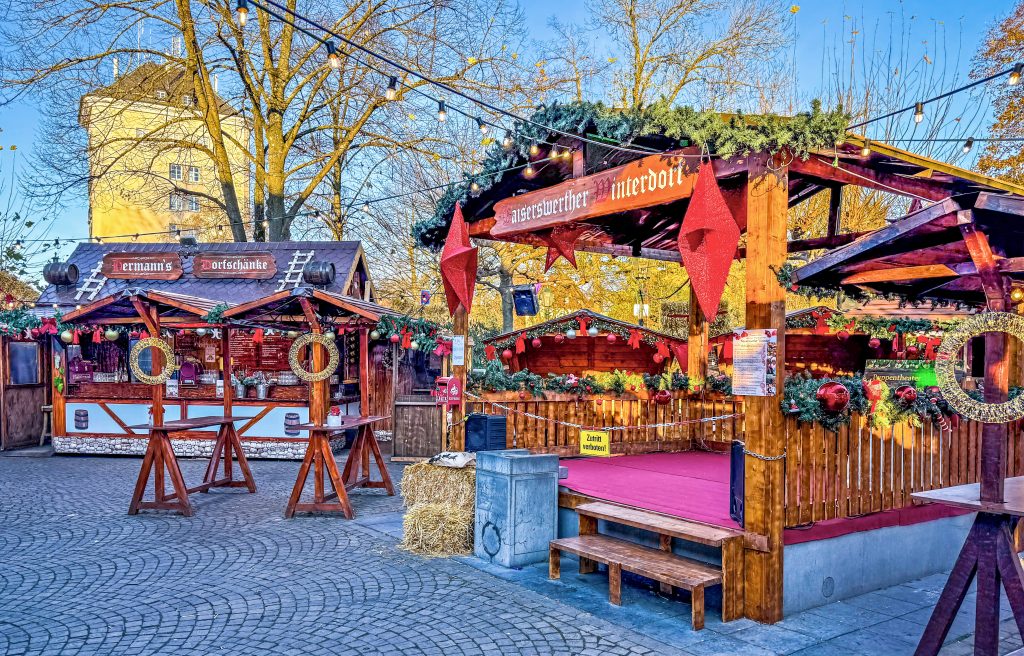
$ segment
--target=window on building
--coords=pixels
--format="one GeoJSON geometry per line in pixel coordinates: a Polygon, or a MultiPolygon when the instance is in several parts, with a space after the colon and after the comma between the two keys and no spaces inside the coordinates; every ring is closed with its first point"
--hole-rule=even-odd
{"type": "Polygon", "coordinates": [[[186,198],[188,211],[193,212],[198,212],[200,209],[200,205],[198,196],[194,195],[188,195],[186,198]]]}
{"type": "Polygon", "coordinates": [[[39,343],[32,341],[19,342],[11,341],[8,345],[9,374],[10,378],[9,385],[34,385],[40,383],[40,347],[39,343]]]}
{"type": "Polygon", "coordinates": [[[138,129],[138,127],[135,131],[135,137],[139,139],[144,138],[146,135],[146,130],[144,129],[138,129]]]}
{"type": "Polygon", "coordinates": [[[183,180],[183,168],[181,164],[173,163],[169,165],[169,179],[172,180],[179,181],[183,180]]]}
{"type": "Polygon", "coordinates": [[[184,211],[184,200],[182,196],[175,193],[171,193],[169,201],[169,209],[172,211],[184,211]]]}
{"type": "Polygon", "coordinates": [[[161,89],[162,90],[157,90],[155,94],[157,99],[163,100],[167,100],[168,95],[166,91],[161,89]]]}
{"type": "Polygon", "coordinates": [[[182,96],[182,102],[185,107],[190,107],[194,105],[194,100],[193,96],[189,95],[182,96]]]}
{"type": "Polygon", "coordinates": [[[198,183],[201,179],[200,170],[198,166],[188,166],[188,180],[193,183],[198,183]]]}

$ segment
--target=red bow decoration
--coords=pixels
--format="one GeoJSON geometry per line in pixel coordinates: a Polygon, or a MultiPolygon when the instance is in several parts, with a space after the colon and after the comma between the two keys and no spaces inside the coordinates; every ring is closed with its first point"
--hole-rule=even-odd
{"type": "Polygon", "coordinates": [[[450,341],[444,340],[438,340],[437,345],[433,352],[435,355],[443,357],[452,353],[452,345],[450,341]]]}
{"type": "Polygon", "coordinates": [[[515,353],[520,354],[524,353],[526,349],[525,344],[525,336],[521,333],[516,340],[515,345],[515,353]]]}
{"type": "Polygon", "coordinates": [[[936,357],[935,349],[942,344],[942,338],[932,338],[927,340],[925,354],[925,358],[933,361],[936,357]]]}
{"type": "Polygon", "coordinates": [[[47,318],[42,318],[41,321],[40,332],[43,334],[55,335],[58,333],[56,319],[52,317],[47,318]]]}
{"type": "Polygon", "coordinates": [[[103,332],[101,328],[97,325],[94,330],[91,336],[91,339],[94,344],[98,344],[102,341],[103,337],[103,332]]]}
{"type": "Polygon", "coordinates": [[[871,401],[870,412],[874,413],[876,411],[876,407],[882,396],[883,382],[876,379],[874,380],[863,382],[863,387],[866,397],[871,401]]]}
{"type": "Polygon", "coordinates": [[[663,342],[660,341],[655,344],[657,354],[665,358],[670,357],[671,353],[669,349],[663,342]]]}
{"type": "Polygon", "coordinates": [[[256,328],[253,333],[253,343],[258,344],[262,344],[264,340],[264,329],[260,328],[256,328]]]}
{"type": "Polygon", "coordinates": [[[577,321],[579,325],[579,330],[581,333],[586,332],[588,326],[589,318],[581,315],[581,316],[577,317],[577,321]]]}
{"type": "Polygon", "coordinates": [[[826,335],[829,331],[829,327],[827,323],[827,319],[829,315],[822,313],[811,313],[814,314],[818,314],[815,316],[816,322],[813,331],[815,335],[826,335]]]}
{"type": "Polygon", "coordinates": [[[707,162],[700,165],[695,186],[678,235],[678,248],[681,258],[681,263],[686,269],[701,309],[706,317],[715,317],[718,313],[719,305],[740,238],[740,230],[717,182],[711,163],[707,162]]]}
{"type": "Polygon", "coordinates": [[[408,349],[411,345],[413,334],[407,327],[403,327],[400,332],[401,336],[401,347],[408,349]]]}
{"type": "Polygon", "coordinates": [[[485,348],[485,356],[487,360],[496,360],[496,349],[494,345],[488,344],[485,348]]]}
{"type": "Polygon", "coordinates": [[[632,327],[629,331],[629,337],[627,343],[632,349],[639,349],[641,342],[641,334],[640,330],[632,327]]]}
{"type": "Polygon", "coordinates": [[[460,304],[469,311],[472,305],[475,287],[478,257],[477,249],[472,247],[469,240],[468,228],[462,216],[461,207],[457,202],[455,208],[451,225],[440,258],[440,266],[443,285],[450,314],[453,315],[460,304]]]}

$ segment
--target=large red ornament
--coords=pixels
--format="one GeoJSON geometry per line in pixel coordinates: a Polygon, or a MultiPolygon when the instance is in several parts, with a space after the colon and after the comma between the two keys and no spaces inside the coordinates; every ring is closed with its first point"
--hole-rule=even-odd
{"type": "Polygon", "coordinates": [[[849,332],[845,330],[842,330],[837,333],[837,338],[842,341],[844,341],[848,340],[850,336],[849,332]]]}
{"type": "Polygon", "coordinates": [[[394,333],[389,337],[389,341],[394,344],[397,344],[400,340],[401,339],[399,334],[398,333],[394,333]]]}
{"type": "Polygon", "coordinates": [[[609,333],[606,338],[609,343],[615,343],[617,339],[617,336],[613,333],[609,333]]]}
{"type": "Polygon", "coordinates": [[[907,385],[900,385],[895,391],[895,397],[905,404],[909,405],[915,402],[918,395],[917,391],[913,386],[907,385]]]}
{"type": "Polygon", "coordinates": [[[471,308],[475,288],[477,265],[477,249],[472,247],[469,240],[468,228],[462,216],[461,207],[457,202],[450,228],[440,258],[440,266],[442,281],[450,314],[454,314],[460,304],[468,310],[471,308]]]}
{"type": "Polygon", "coordinates": [[[681,258],[681,263],[686,269],[699,304],[705,316],[714,318],[718,313],[719,305],[740,238],[740,230],[717,182],[711,163],[707,162],[700,165],[695,186],[678,235],[678,248],[681,258]]]}
{"type": "Polygon", "coordinates": [[[540,348],[542,344],[541,339],[537,337],[536,337],[531,340],[531,344],[533,348],[540,348]]]}
{"type": "Polygon", "coordinates": [[[502,352],[502,358],[506,360],[510,360],[513,356],[513,353],[511,349],[510,349],[505,348],[502,352]]]}
{"type": "Polygon", "coordinates": [[[831,413],[837,413],[841,412],[847,408],[850,402],[850,392],[842,383],[831,381],[822,384],[818,389],[816,393],[816,398],[823,411],[831,413]]]}
{"type": "Polygon", "coordinates": [[[556,344],[560,344],[564,341],[565,337],[565,335],[561,333],[558,333],[554,335],[554,340],[556,344]]]}
{"type": "Polygon", "coordinates": [[[660,353],[656,353],[653,357],[653,361],[658,364],[660,364],[665,360],[665,356],[661,355],[660,353]]]}
{"type": "Polygon", "coordinates": [[[876,338],[871,338],[868,342],[868,346],[871,348],[876,349],[880,347],[881,343],[880,339],[876,338]]]}
{"type": "Polygon", "coordinates": [[[660,405],[666,405],[670,403],[672,399],[671,394],[668,390],[659,390],[654,397],[655,402],[660,405]]]}

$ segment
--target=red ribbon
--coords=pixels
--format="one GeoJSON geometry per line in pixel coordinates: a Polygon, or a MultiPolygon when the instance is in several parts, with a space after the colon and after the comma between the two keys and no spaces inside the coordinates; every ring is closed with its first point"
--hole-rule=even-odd
{"type": "Polygon", "coordinates": [[[525,342],[525,335],[521,333],[518,337],[515,343],[515,353],[520,354],[524,353],[526,349],[525,342]]]}
{"type": "Polygon", "coordinates": [[[485,356],[487,360],[496,360],[496,349],[494,345],[488,344],[485,348],[485,356]]]}
{"type": "Polygon", "coordinates": [[[438,340],[437,345],[433,352],[435,355],[443,357],[452,353],[452,345],[450,341],[444,340],[438,340]]]}
{"type": "Polygon", "coordinates": [[[668,347],[664,343],[659,341],[655,345],[657,354],[665,358],[669,357],[671,353],[668,347]]]}
{"type": "Polygon", "coordinates": [[[400,332],[402,337],[401,344],[402,348],[409,348],[411,345],[413,334],[407,327],[403,327],[400,332]]]}
{"type": "Polygon", "coordinates": [[[936,357],[935,349],[942,344],[942,338],[932,338],[927,341],[926,345],[925,358],[933,361],[936,357]]]}
{"type": "Polygon", "coordinates": [[[642,336],[640,330],[632,327],[629,331],[628,345],[633,349],[637,349],[640,347],[642,336]]]}
{"type": "Polygon", "coordinates": [[[881,400],[882,394],[883,384],[880,380],[863,381],[863,387],[866,397],[871,401],[870,412],[875,413],[878,402],[881,400]]]}
{"type": "Polygon", "coordinates": [[[73,339],[72,344],[74,345],[78,345],[80,344],[80,340],[81,330],[80,330],[76,328],[73,332],[73,339]]]}
{"type": "Polygon", "coordinates": [[[97,325],[94,330],[92,334],[91,339],[94,344],[98,344],[102,341],[103,337],[103,332],[101,328],[97,325]]]}
{"type": "Polygon", "coordinates": [[[57,324],[55,318],[49,317],[51,318],[42,318],[41,323],[40,330],[41,334],[45,334],[56,335],[58,331],[57,330],[57,324]]]}
{"type": "Polygon", "coordinates": [[[586,332],[589,319],[588,317],[582,315],[576,318],[579,325],[580,332],[586,332]]]}
{"type": "Polygon", "coordinates": [[[264,339],[264,329],[260,328],[256,328],[253,333],[253,343],[258,344],[263,343],[264,339]]]}

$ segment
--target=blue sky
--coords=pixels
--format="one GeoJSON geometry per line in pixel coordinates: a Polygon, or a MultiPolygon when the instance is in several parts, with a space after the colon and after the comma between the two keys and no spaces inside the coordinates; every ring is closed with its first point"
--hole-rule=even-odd
{"type": "MultiPolygon", "coordinates": [[[[952,37],[960,36],[968,60],[992,22],[1010,12],[1014,4],[1013,0],[988,0],[984,2],[964,2],[960,0],[907,0],[900,2],[881,0],[864,0],[860,2],[837,2],[822,0],[802,2],[795,0],[800,9],[794,17],[798,37],[795,52],[798,87],[805,96],[811,97],[820,85],[823,56],[833,48],[835,40],[842,41],[849,30],[846,17],[855,17],[867,25],[888,23],[890,12],[899,12],[922,23],[922,35],[930,29],[931,21],[942,21],[952,37]]],[[[22,165],[31,153],[36,132],[37,111],[30,98],[10,107],[0,108],[0,143],[4,148],[0,153],[0,176],[7,178],[14,166],[22,165]],[[9,150],[13,143],[19,147],[16,154],[9,150]]],[[[584,0],[521,0],[532,37],[542,39],[549,37],[548,20],[555,15],[564,23],[584,23],[587,17],[584,0]]],[[[56,220],[51,234],[66,236],[87,235],[86,208],[82,202],[65,207],[56,220]]],[[[967,69],[965,60],[957,78],[966,79],[967,69]]]]}

